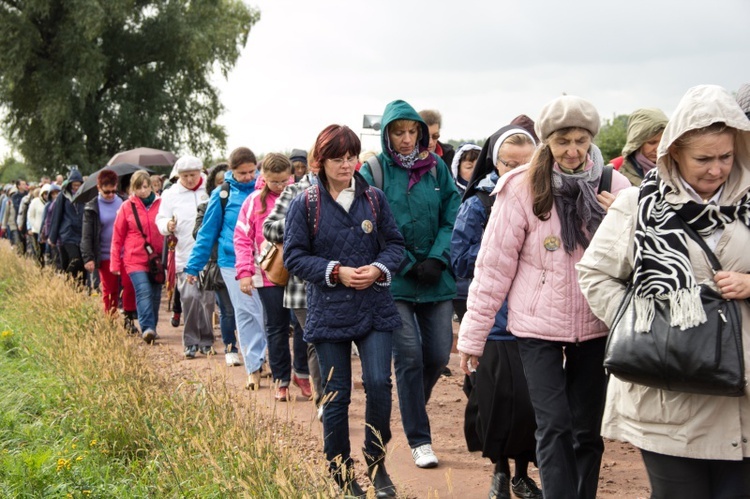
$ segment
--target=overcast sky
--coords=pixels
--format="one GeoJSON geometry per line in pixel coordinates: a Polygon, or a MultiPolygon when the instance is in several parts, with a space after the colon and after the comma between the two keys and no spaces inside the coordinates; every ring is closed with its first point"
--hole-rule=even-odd
{"type": "MultiPolygon", "coordinates": [[[[331,122],[349,125],[359,134],[364,114],[381,114],[388,101],[402,98],[419,110],[431,107],[442,112],[444,139],[482,139],[520,113],[536,118],[542,105],[564,92],[592,100],[604,119],[642,107],[659,107],[669,115],[688,87],[703,83],[719,84],[732,92],[750,79],[750,0],[627,0],[465,0],[461,1],[361,0],[248,0],[261,11],[261,19],[251,30],[245,50],[228,79],[216,78],[226,110],[220,121],[228,130],[227,153],[237,146],[249,146],[256,154],[310,147],[318,133],[331,122]]],[[[380,147],[378,138],[364,136],[364,148],[380,147]]]]}
{"type": "MultiPolygon", "coordinates": [[[[261,9],[261,20],[252,29],[244,53],[228,80],[219,83],[227,110],[221,120],[229,132],[228,150],[244,144],[259,153],[309,147],[321,129],[332,123],[346,124],[360,133],[363,114],[380,114],[389,101],[403,98],[417,109],[436,108],[443,114],[443,139],[477,139],[486,137],[522,112],[535,119],[543,105],[563,92],[592,100],[604,119],[642,107],[659,107],[669,115],[687,89],[697,84],[714,83],[733,91],[750,79],[750,0],[612,1],[608,0],[424,1],[394,0],[329,0],[325,1],[257,0],[249,3],[261,9]]],[[[380,146],[377,138],[364,137],[364,147],[380,146]]]]}

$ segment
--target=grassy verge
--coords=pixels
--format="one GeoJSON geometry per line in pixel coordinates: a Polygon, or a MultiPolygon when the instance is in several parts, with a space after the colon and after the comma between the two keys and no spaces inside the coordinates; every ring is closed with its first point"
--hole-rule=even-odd
{"type": "Polygon", "coordinates": [[[3,241],[0,245],[0,497],[255,497],[329,497],[335,494],[319,465],[313,465],[290,448],[281,447],[279,443],[292,441],[290,428],[282,422],[265,420],[259,412],[235,401],[224,383],[170,380],[143,357],[118,324],[103,315],[99,301],[74,291],[66,280],[17,257],[3,241]]]}

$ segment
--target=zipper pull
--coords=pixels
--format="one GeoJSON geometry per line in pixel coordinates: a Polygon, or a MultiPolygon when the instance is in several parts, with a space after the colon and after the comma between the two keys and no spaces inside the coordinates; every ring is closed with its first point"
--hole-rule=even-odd
{"type": "Polygon", "coordinates": [[[719,309],[718,312],[721,318],[724,323],[727,323],[727,320],[724,314],[723,310],[719,309]]]}

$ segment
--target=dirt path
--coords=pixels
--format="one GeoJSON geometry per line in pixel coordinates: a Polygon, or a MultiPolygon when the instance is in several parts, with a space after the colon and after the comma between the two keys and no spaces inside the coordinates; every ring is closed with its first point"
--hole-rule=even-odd
{"type": "MultiPolygon", "coordinates": [[[[434,390],[428,409],[432,428],[433,446],[440,460],[439,468],[424,471],[414,465],[401,425],[394,379],[392,422],[393,439],[389,445],[387,468],[402,497],[419,498],[441,498],[452,497],[464,499],[486,498],[493,466],[489,461],[467,451],[463,434],[463,413],[466,400],[461,388],[462,378],[459,374],[458,355],[453,353],[449,364],[454,376],[441,378],[434,390]]],[[[163,301],[158,328],[160,338],[153,347],[143,346],[143,350],[159,367],[173,376],[189,379],[225,378],[229,387],[237,392],[239,401],[255,402],[257,406],[282,419],[293,421],[300,434],[293,444],[300,452],[322,460],[322,425],[315,416],[315,404],[304,399],[295,386],[289,391],[294,399],[288,403],[275,403],[268,378],[264,379],[260,392],[249,392],[244,389],[246,375],[244,367],[227,367],[224,362],[223,347],[218,328],[215,332],[217,355],[208,358],[199,354],[194,360],[187,360],[182,356],[181,329],[172,327],[169,322],[170,315],[163,301]]],[[[648,480],[638,451],[631,446],[617,442],[607,441],[601,471],[598,496],[602,498],[644,498],[649,496],[648,480]]],[[[360,382],[355,381],[350,412],[350,435],[354,457],[359,471],[365,470],[360,448],[363,442],[364,392],[360,382]]],[[[361,371],[358,359],[353,357],[352,362],[356,381],[361,371]]],[[[530,474],[539,483],[538,472],[534,467],[530,474]]]]}

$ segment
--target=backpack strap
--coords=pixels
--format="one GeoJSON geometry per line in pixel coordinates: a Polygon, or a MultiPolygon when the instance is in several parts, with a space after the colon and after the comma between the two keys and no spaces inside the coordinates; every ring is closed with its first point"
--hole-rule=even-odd
{"type": "Polygon", "coordinates": [[[604,165],[600,178],[599,186],[597,191],[598,195],[604,191],[611,192],[611,188],[613,172],[613,164],[609,164],[605,166],[604,165]]]}
{"type": "Polygon", "coordinates": [[[483,230],[485,228],[488,222],[494,201],[494,198],[488,193],[484,191],[478,190],[474,193],[480,200],[483,206],[485,211],[486,217],[482,225],[483,230]]]}
{"type": "Polygon", "coordinates": [[[369,166],[370,170],[373,180],[373,186],[383,190],[383,170],[377,155],[375,155],[367,159],[365,163],[369,166]]]}
{"type": "Polygon", "coordinates": [[[221,191],[219,194],[222,210],[222,217],[226,209],[230,192],[230,186],[227,181],[221,184],[221,191]]]}

